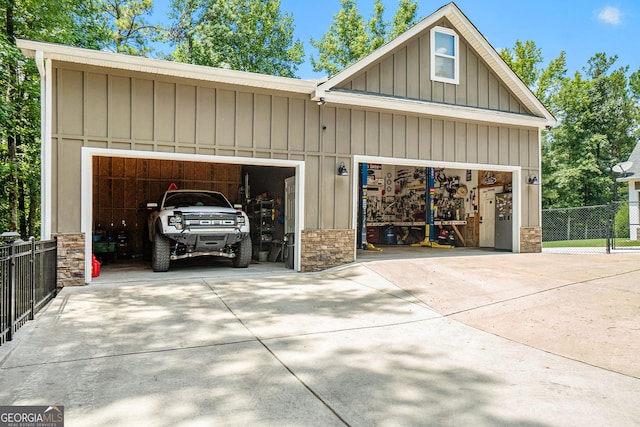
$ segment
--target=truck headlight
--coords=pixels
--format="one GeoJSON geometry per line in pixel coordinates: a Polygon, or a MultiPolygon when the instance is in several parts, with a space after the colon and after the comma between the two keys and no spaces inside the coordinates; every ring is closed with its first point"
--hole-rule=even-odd
{"type": "Polygon", "coordinates": [[[178,230],[182,230],[183,228],[182,213],[180,212],[174,212],[174,215],[168,217],[168,221],[169,225],[174,227],[178,230]]]}
{"type": "Polygon", "coordinates": [[[241,227],[245,225],[245,219],[244,215],[240,215],[242,214],[238,215],[236,221],[237,225],[241,227]]]}

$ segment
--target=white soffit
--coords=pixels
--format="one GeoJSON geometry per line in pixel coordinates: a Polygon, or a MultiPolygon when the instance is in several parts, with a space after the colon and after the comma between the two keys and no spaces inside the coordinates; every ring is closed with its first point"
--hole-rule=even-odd
{"type": "Polygon", "coordinates": [[[484,37],[454,3],[449,3],[408,30],[372,53],[335,75],[319,86],[314,99],[325,97],[327,101],[333,100],[328,95],[331,89],[353,78],[359,73],[434,25],[443,18],[447,18],[459,33],[486,62],[489,67],[526,107],[536,116],[540,117],[549,125],[555,125],[557,120],[504,61],[484,37]]]}
{"type": "Polygon", "coordinates": [[[35,57],[37,51],[43,52],[45,58],[57,61],[88,65],[146,73],[155,74],[235,85],[311,95],[318,85],[318,81],[282,77],[203,66],[182,63],[134,56],[41,42],[25,40],[18,40],[17,44],[26,56],[35,57]]]}

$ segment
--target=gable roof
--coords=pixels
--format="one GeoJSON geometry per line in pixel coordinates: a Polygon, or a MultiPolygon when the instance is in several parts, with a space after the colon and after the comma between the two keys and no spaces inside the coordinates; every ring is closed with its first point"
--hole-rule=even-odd
{"type": "Polygon", "coordinates": [[[555,118],[510,68],[456,5],[452,1],[393,40],[329,79],[309,80],[282,77],[160,60],[34,41],[18,40],[17,45],[25,55],[58,61],[198,80],[306,95],[312,99],[342,105],[435,116],[444,118],[536,127],[540,129],[557,124],[555,118]],[[488,66],[523,105],[530,111],[531,115],[455,105],[366,93],[346,93],[332,90],[432,26],[443,18],[449,20],[456,30],[484,60],[488,66]]]}
{"type": "MultiPolygon", "coordinates": [[[[331,94],[331,90],[352,79],[359,73],[406,43],[445,18],[453,25],[455,29],[483,59],[489,67],[524,106],[532,112],[533,116],[527,116],[527,122],[535,122],[539,127],[554,126],[558,121],[505,62],[484,37],[454,3],[450,2],[396,38],[337,74],[318,86],[314,99],[319,101],[321,97],[327,102],[344,102],[357,103],[358,95],[331,94]]],[[[375,95],[377,99],[386,98],[389,104],[393,109],[393,103],[399,103],[399,109],[407,109],[407,104],[419,104],[427,109],[426,113],[440,115],[436,112],[443,108],[445,112],[456,117],[456,110],[460,119],[468,118],[482,119],[476,108],[448,105],[424,101],[408,100],[401,101],[396,98],[375,95]]],[[[523,116],[522,114],[506,113],[492,111],[492,115],[495,119],[508,122],[520,122],[525,121],[524,117],[517,118],[512,116],[523,116]]],[[[488,121],[491,117],[485,117],[488,121]]]]}

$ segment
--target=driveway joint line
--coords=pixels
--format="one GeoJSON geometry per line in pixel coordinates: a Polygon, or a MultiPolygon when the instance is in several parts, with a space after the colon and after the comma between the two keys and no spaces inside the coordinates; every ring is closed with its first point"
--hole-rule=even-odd
{"type": "Polygon", "coordinates": [[[286,339],[310,336],[338,333],[356,331],[362,331],[382,328],[399,326],[420,323],[443,319],[444,316],[437,314],[436,316],[401,322],[388,323],[373,325],[358,327],[328,330],[296,334],[294,335],[287,335],[264,338],[256,338],[265,341],[270,341],[282,339],[286,339]]]}
{"type": "Polygon", "coordinates": [[[7,367],[0,366],[0,371],[5,371],[28,367],[55,365],[69,363],[107,359],[130,356],[164,353],[176,351],[202,349],[255,342],[253,339],[245,339],[243,340],[220,343],[189,346],[150,350],[112,354],[103,355],[81,358],[59,360],[19,365],[7,367]]]}
{"type": "Polygon", "coordinates": [[[589,285],[593,282],[599,280],[611,278],[640,271],[640,269],[632,270],[631,271],[613,274],[607,276],[603,276],[565,284],[529,293],[481,305],[449,313],[443,313],[443,316],[448,317],[464,313],[471,312],[475,310],[507,302],[510,302],[545,293],[577,285],[589,285]]]}
{"type": "Polygon", "coordinates": [[[293,370],[270,349],[262,339],[255,334],[216,291],[216,290],[207,284],[215,295],[236,319],[254,338],[257,342],[261,344],[266,351],[286,370],[307,390],[335,416],[339,420],[347,427],[352,427],[338,412],[309,385],[302,380],[293,370]]]}

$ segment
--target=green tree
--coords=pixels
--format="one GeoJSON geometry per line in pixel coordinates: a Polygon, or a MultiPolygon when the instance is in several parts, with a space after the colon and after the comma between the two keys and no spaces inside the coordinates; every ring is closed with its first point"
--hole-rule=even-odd
{"type": "Polygon", "coordinates": [[[639,126],[640,115],[637,94],[633,87],[633,80],[638,73],[628,76],[628,67],[613,69],[617,56],[608,57],[603,53],[597,53],[588,62],[583,74],[577,71],[572,78],[565,80],[556,97],[556,107],[560,124],[548,134],[543,146],[543,206],[548,207],[584,206],[603,204],[612,200],[613,177],[611,171],[613,165],[627,159],[640,137],[639,126]]]}
{"type": "Polygon", "coordinates": [[[341,0],[341,9],[334,17],[333,21],[327,32],[323,34],[319,40],[310,39],[310,43],[318,50],[318,57],[311,56],[311,61],[314,71],[325,71],[330,75],[334,75],[408,29],[417,22],[417,0],[400,0],[398,8],[391,23],[384,22],[384,7],[381,0],[376,0],[372,17],[366,22],[357,7],[357,0],[341,0]]]}
{"type": "Polygon", "coordinates": [[[182,62],[288,77],[294,77],[304,55],[302,41],[293,38],[294,25],[293,16],[289,13],[282,13],[279,0],[173,0],[170,14],[171,26],[167,34],[167,40],[176,47],[170,58],[182,62]]]}
{"type": "Polygon", "coordinates": [[[34,61],[24,58],[15,44],[16,38],[21,38],[75,45],[90,48],[101,48],[109,36],[102,30],[95,3],[81,0],[69,0],[62,2],[55,0],[6,0],[0,3],[0,81],[0,154],[0,231],[17,231],[24,237],[38,234],[40,179],[39,169],[40,147],[40,102],[39,77],[34,61]]]}
{"type": "Polygon", "coordinates": [[[387,39],[390,40],[403,33],[416,24],[418,20],[417,11],[418,5],[416,1],[412,0],[400,0],[398,8],[394,16],[392,24],[387,39]]]}
{"type": "Polygon", "coordinates": [[[366,25],[362,16],[357,8],[356,0],[341,0],[342,9],[334,16],[334,20],[329,29],[318,41],[312,39],[310,44],[319,50],[319,60],[311,56],[311,61],[314,71],[327,71],[329,75],[334,75],[370,52],[369,45],[369,35],[366,30],[366,25]]]}
{"type": "Polygon", "coordinates": [[[139,56],[148,56],[152,53],[152,49],[149,45],[150,41],[158,40],[161,32],[159,26],[150,24],[147,19],[152,14],[152,0],[98,0],[97,7],[104,20],[102,25],[108,36],[108,42],[107,47],[116,52],[139,56]]]}
{"type": "Polygon", "coordinates": [[[550,111],[554,112],[555,108],[554,104],[555,100],[555,96],[561,88],[566,77],[566,54],[563,50],[558,57],[550,61],[546,68],[542,68],[543,58],[541,49],[537,47],[533,41],[527,41],[523,42],[517,40],[513,49],[505,48],[501,49],[499,53],[503,59],[520,78],[547,107],[550,111]]]}
{"type": "Polygon", "coordinates": [[[371,50],[375,50],[385,44],[387,40],[387,25],[384,19],[384,6],[381,0],[376,0],[374,6],[374,11],[372,16],[368,23],[368,29],[370,37],[370,46],[371,50]]]}
{"type": "Polygon", "coordinates": [[[628,76],[628,67],[614,68],[617,58],[599,52],[589,60],[583,74],[578,72],[572,77],[566,77],[566,56],[563,52],[543,69],[540,65],[543,61],[542,52],[532,41],[523,42],[517,41],[514,48],[501,50],[500,55],[558,119],[559,125],[550,131],[543,133],[542,149],[543,203],[544,208],[582,206],[602,204],[611,200],[613,184],[612,165],[627,159],[640,136],[638,100],[640,92],[640,70],[628,76]]]}

